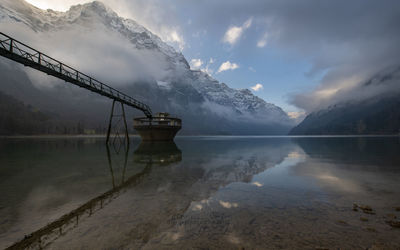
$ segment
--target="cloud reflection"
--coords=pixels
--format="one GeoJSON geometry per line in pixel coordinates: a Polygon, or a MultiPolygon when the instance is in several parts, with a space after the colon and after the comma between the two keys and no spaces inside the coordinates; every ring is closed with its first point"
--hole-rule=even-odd
{"type": "Polygon", "coordinates": [[[220,200],[219,203],[221,206],[228,209],[232,208],[236,208],[238,207],[238,203],[225,202],[225,201],[220,200]]]}

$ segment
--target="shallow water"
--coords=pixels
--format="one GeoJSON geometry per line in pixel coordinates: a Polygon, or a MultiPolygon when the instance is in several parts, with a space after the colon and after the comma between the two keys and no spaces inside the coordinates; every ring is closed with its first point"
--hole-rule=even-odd
{"type": "Polygon", "coordinates": [[[38,138],[0,139],[0,249],[10,246],[34,248],[47,247],[51,249],[184,249],[192,248],[239,249],[275,249],[279,248],[296,249],[364,249],[372,247],[387,249],[400,249],[400,228],[393,227],[400,216],[400,183],[400,137],[178,137],[175,144],[148,145],[140,143],[139,138],[133,138],[129,149],[111,147],[108,151],[102,138],[38,138]]]}

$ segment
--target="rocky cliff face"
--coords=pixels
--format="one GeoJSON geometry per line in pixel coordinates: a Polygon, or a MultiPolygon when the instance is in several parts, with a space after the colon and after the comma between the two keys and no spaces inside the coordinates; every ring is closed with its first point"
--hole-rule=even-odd
{"type": "MultiPolygon", "coordinates": [[[[113,11],[100,2],[96,1],[91,3],[73,6],[66,12],[58,12],[50,10],[41,10],[21,0],[0,0],[0,27],[6,27],[9,23],[32,33],[22,35],[26,42],[34,41],[37,45],[33,44],[36,48],[56,57],[63,62],[63,56],[75,62],[73,66],[83,71],[87,68],[94,73],[94,77],[106,82],[150,105],[154,111],[166,111],[182,117],[184,121],[184,132],[199,134],[283,134],[288,132],[293,122],[282,109],[255,96],[248,90],[241,90],[233,89],[224,83],[220,83],[204,72],[191,70],[184,56],[141,25],[134,21],[120,17],[113,11]],[[83,64],[81,59],[87,51],[97,49],[99,54],[104,54],[105,62],[95,62],[107,70],[107,62],[111,67],[120,64],[120,70],[131,71],[133,77],[115,78],[101,71],[91,70],[94,62],[83,64]],[[59,38],[60,34],[70,34],[64,39],[59,38]],[[71,51],[66,57],[60,50],[71,51]],[[70,55],[76,51],[84,51],[82,54],[70,55]],[[114,78],[121,83],[113,85],[114,78]],[[92,36],[94,41],[84,42],[92,36]],[[79,34],[77,38],[73,38],[72,34],[79,34]],[[59,42],[59,46],[55,45],[53,41],[59,42]],[[102,43],[110,46],[103,48],[102,43]],[[113,47],[114,40],[118,47],[113,47]],[[79,44],[79,39],[85,40],[79,44]],[[66,39],[72,39],[69,43],[66,39]]],[[[44,88],[43,92],[49,93],[53,96],[60,96],[60,102],[64,102],[67,108],[69,95],[73,96],[74,102],[71,107],[78,103],[81,114],[85,114],[91,120],[103,121],[103,117],[84,112],[93,107],[87,101],[88,94],[82,91],[72,90],[65,92],[65,85],[55,88],[44,88]]],[[[14,65],[6,70],[4,65],[11,63],[2,59],[0,65],[7,74],[13,74],[17,71],[21,72],[20,68],[14,65]]],[[[90,95],[97,108],[106,108],[106,104],[95,97],[90,95]]],[[[19,98],[28,103],[33,102],[35,98],[19,93],[19,98]]],[[[24,85],[35,85],[36,78],[29,77],[30,81],[24,85]]],[[[0,89],[11,94],[5,83],[0,89]]],[[[51,107],[53,112],[59,112],[56,107],[51,107]]],[[[12,36],[19,37],[18,32],[12,36]]],[[[84,60],[94,54],[89,54],[84,60]]]]}

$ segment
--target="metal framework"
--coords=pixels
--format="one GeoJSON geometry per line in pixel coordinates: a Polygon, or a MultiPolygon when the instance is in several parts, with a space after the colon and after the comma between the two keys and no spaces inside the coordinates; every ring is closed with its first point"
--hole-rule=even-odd
{"type": "MultiPolygon", "coordinates": [[[[7,58],[22,64],[73,84],[112,99],[113,101],[113,111],[115,102],[121,103],[123,110],[123,105],[126,105],[142,111],[148,119],[152,119],[152,112],[149,106],[111,87],[65,64],[9,36],[1,32],[0,33],[0,55],[7,58]]],[[[109,124],[109,129],[107,135],[107,143],[109,140],[111,124],[109,124]]],[[[125,112],[123,112],[125,122],[126,136],[128,136],[126,124],[125,112]]],[[[113,113],[111,115],[110,123],[112,122],[113,113]]]]}
{"type": "Polygon", "coordinates": [[[107,134],[106,144],[108,145],[110,138],[110,136],[113,129],[114,131],[114,137],[112,143],[114,147],[114,148],[118,153],[120,150],[122,145],[124,146],[128,146],[128,148],[130,143],[129,138],[128,129],[126,119],[125,110],[123,105],[121,102],[121,114],[115,114],[115,101],[116,103],[115,99],[112,104],[112,107],[110,115],[109,125],[108,129],[107,134]],[[120,134],[120,130],[121,126],[123,126],[124,132],[124,139],[121,139],[120,134]],[[116,122],[112,121],[117,118],[116,122]]]}

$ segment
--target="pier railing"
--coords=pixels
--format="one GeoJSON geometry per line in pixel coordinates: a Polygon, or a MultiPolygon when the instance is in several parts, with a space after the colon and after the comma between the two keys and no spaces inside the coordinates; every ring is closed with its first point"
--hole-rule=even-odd
{"type": "Polygon", "coordinates": [[[59,61],[5,34],[0,31],[0,55],[25,65],[66,81],[78,86],[107,97],[142,111],[148,118],[152,118],[152,112],[149,106],[93,78],[59,61]]]}

